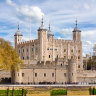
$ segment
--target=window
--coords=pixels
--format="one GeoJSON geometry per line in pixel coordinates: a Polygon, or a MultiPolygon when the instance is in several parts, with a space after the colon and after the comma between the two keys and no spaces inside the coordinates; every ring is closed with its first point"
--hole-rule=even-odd
{"type": "Polygon", "coordinates": [[[72,75],[73,77],[73,72],[72,75]]]}
{"type": "Polygon", "coordinates": [[[27,56],[27,59],[29,59],[29,56],[27,56]]]}
{"type": "Polygon", "coordinates": [[[78,65],[78,68],[80,68],[80,65],[78,65]]]}
{"type": "Polygon", "coordinates": [[[37,77],[37,73],[35,73],[35,77],[37,77]]]}
{"type": "Polygon", "coordinates": [[[24,61],[24,56],[23,59],[24,61]]]}
{"type": "Polygon", "coordinates": [[[33,47],[32,50],[33,52],[33,47]]]}
{"type": "Polygon", "coordinates": [[[80,53],[80,50],[78,50],[78,53],[80,53]]]}
{"type": "Polygon", "coordinates": [[[19,52],[20,54],[20,49],[19,52]]]}
{"type": "Polygon", "coordinates": [[[64,56],[64,59],[66,59],[66,56],[64,56]]]}
{"type": "Polygon", "coordinates": [[[38,48],[36,48],[36,51],[38,51],[38,48]]]}
{"type": "Polygon", "coordinates": [[[44,77],[46,77],[46,73],[44,73],[44,77]]]}
{"type": "Polygon", "coordinates": [[[49,57],[50,59],[50,54],[49,57]]]}
{"type": "Polygon", "coordinates": [[[19,77],[19,72],[18,75],[19,77]]]}
{"type": "Polygon", "coordinates": [[[66,77],[66,73],[64,73],[64,77],[66,77]]]}
{"type": "Polygon", "coordinates": [[[73,52],[73,50],[70,51],[73,52]]]}
{"type": "Polygon", "coordinates": [[[73,59],[73,56],[71,56],[71,59],[73,59]]]}
{"type": "Polygon", "coordinates": [[[61,62],[61,66],[62,68],[62,64],[61,62]]]}
{"type": "Polygon", "coordinates": [[[64,52],[66,52],[66,49],[64,49],[64,52]]]}
{"type": "Polygon", "coordinates": [[[78,56],[78,59],[80,59],[80,56],[78,56]]]}
{"type": "Polygon", "coordinates": [[[27,51],[28,53],[28,48],[27,51]]]}
{"type": "Polygon", "coordinates": [[[52,77],[54,77],[54,73],[52,73],[52,77]]]}
{"type": "Polygon", "coordinates": [[[19,39],[18,40],[19,42],[19,39]]]}
{"type": "Polygon", "coordinates": [[[22,73],[22,77],[24,77],[24,73],[22,73]]]}
{"type": "Polygon", "coordinates": [[[49,48],[46,49],[49,50],[49,48]]]}
{"type": "Polygon", "coordinates": [[[24,53],[24,48],[23,51],[24,53]]]}

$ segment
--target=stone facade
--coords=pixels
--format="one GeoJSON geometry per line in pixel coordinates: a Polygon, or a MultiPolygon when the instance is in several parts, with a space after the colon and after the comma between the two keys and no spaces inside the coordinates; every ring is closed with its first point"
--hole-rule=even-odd
{"type": "MultiPolygon", "coordinates": [[[[95,74],[91,71],[87,73],[87,72],[83,67],[82,48],[81,34],[81,30],[78,29],[77,24],[77,20],[76,22],[76,26],[73,31],[73,40],[55,39],[53,34],[50,29],[50,25],[48,30],[44,28],[43,20],[42,18],[42,23],[38,30],[38,39],[27,41],[23,42],[22,40],[23,36],[19,30],[19,26],[18,25],[18,29],[14,36],[15,40],[15,47],[21,59],[24,60],[24,68],[21,68],[19,72],[14,72],[13,78],[13,82],[16,83],[33,83],[31,84],[38,83],[46,82],[57,83],[69,83],[84,82],[85,79],[87,82],[91,82],[93,78],[95,78],[95,74]],[[94,76],[91,75],[94,74],[94,76]],[[85,75],[86,73],[86,77],[85,75]]],[[[95,79],[94,80],[96,81],[95,79]]]]}

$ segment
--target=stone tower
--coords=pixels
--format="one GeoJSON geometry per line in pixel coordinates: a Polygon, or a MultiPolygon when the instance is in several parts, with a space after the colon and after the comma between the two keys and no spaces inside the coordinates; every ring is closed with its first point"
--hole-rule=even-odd
{"type": "Polygon", "coordinates": [[[43,16],[42,19],[41,25],[38,30],[38,38],[40,46],[40,53],[39,56],[40,54],[39,59],[40,62],[45,61],[46,61],[47,49],[47,29],[44,27],[43,16]]]}
{"type": "Polygon", "coordinates": [[[81,30],[79,30],[77,26],[78,25],[77,22],[77,18],[76,20],[76,26],[73,31],[73,40],[76,41],[81,41],[81,30]]]}
{"type": "Polygon", "coordinates": [[[68,73],[69,83],[76,83],[77,82],[77,78],[76,80],[77,76],[76,63],[76,59],[74,58],[75,59],[68,60],[68,70],[69,68],[68,73]]]}
{"type": "Polygon", "coordinates": [[[17,31],[14,36],[15,44],[15,48],[17,48],[17,44],[22,42],[22,36],[23,36],[19,29],[19,25],[18,23],[18,27],[17,31]]]}

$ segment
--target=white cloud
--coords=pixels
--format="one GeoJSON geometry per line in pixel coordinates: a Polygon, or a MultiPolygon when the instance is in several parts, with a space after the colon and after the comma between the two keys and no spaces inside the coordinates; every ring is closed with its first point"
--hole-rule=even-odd
{"type": "Polygon", "coordinates": [[[31,21],[37,22],[41,20],[42,16],[43,14],[44,16],[44,14],[39,7],[35,6],[30,6],[24,5],[20,7],[13,2],[11,1],[13,0],[6,0],[7,4],[8,4],[16,8],[17,13],[18,11],[17,17],[20,18],[18,19],[23,21],[26,20],[29,22],[29,21],[31,17],[31,21]],[[29,17],[30,17],[30,18],[29,19],[29,17]]]}
{"type": "Polygon", "coordinates": [[[21,6],[23,7],[19,8],[19,10],[16,10],[21,14],[18,14],[22,17],[23,16],[24,17],[28,17],[29,19],[29,16],[32,20],[39,21],[40,21],[42,17],[43,14],[44,16],[44,14],[39,7],[35,6],[21,6]]]}
{"type": "Polygon", "coordinates": [[[84,7],[85,9],[89,9],[91,7],[86,3],[85,2],[84,7]]]}
{"type": "Polygon", "coordinates": [[[10,5],[14,7],[17,7],[15,3],[11,0],[6,0],[6,2],[10,5]]]}

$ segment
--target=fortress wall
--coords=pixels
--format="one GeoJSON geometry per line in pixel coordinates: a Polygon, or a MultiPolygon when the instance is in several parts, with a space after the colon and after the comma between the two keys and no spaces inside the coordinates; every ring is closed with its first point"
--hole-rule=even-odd
{"type": "Polygon", "coordinates": [[[56,81],[57,83],[61,83],[68,82],[68,70],[61,69],[57,69],[56,72],[56,81]]]}
{"type": "Polygon", "coordinates": [[[77,82],[85,82],[92,83],[96,82],[96,70],[91,71],[93,70],[85,70],[83,71],[78,71],[77,74],[78,74],[77,77],[77,82]]]}
{"type": "MultiPolygon", "coordinates": [[[[15,75],[18,76],[16,79],[16,82],[18,82],[18,83],[28,83],[29,82],[29,83],[39,83],[39,82],[57,82],[57,83],[64,83],[64,82],[68,82],[68,74],[67,74],[67,70],[64,69],[55,69],[55,68],[43,68],[41,69],[41,68],[21,69],[21,71],[22,73],[19,73],[19,76],[18,75],[15,75]],[[22,77],[22,73],[24,73],[24,77],[22,77]],[[34,75],[37,74],[37,76],[34,75]],[[43,75],[46,74],[46,76],[43,75]],[[54,74],[54,76],[51,75],[54,74]],[[21,78],[20,81],[19,78],[21,78]],[[21,76],[21,77],[18,77],[21,76]],[[64,74],[65,74],[65,75],[64,74]]],[[[17,74],[18,74],[18,73],[17,74]]]]}

